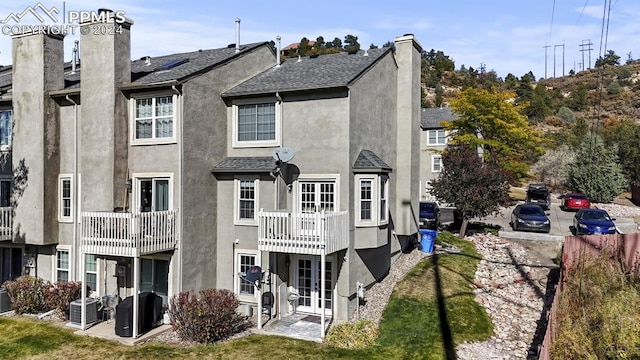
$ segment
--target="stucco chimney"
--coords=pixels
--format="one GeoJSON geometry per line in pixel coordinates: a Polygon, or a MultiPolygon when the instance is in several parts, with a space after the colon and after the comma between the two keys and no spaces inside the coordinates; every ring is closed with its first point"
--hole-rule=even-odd
{"type": "Polygon", "coordinates": [[[108,22],[92,21],[81,23],[80,47],[82,58],[80,75],[81,81],[80,137],[81,189],[96,189],[97,191],[83,191],[80,198],[82,210],[90,211],[111,211],[117,206],[122,206],[124,194],[123,190],[126,177],[128,150],[128,100],[120,90],[120,84],[131,82],[131,50],[130,31],[133,21],[127,18],[123,21],[110,10],[100,9],[101,13],[108,12],[110,17],[108,22]],[[116,31],[106,31],[114,27],[116,31]]]}
{"type": "Polygon", "coordinates": [[[420,110],[421,105],[420,76],[422,46],[411,33],[395,38],[396,51],[395,55],[398,66],[397,79],[397,133],[396,137],[397,161],[397,171],[394,172],[396,181],[396,210],[395,221],[396,231],[399,236],[408,236],[417,233],[416,223],[418,219],[412,218],[418,213],[419,199],[419,192],[420,110]]]}
{"type": "Polygon", "coordinates": [[[14,228],[27,244],[43,245],[57,243],[58,227],[57,216],[50,216],[57,213],[57,180],[60,169],[59,128],[60,123],[59,108],[49,95],[49,91],[62,89],[64,85],[64,63],[63,36],[41,31],[26,33],[12,36],[13,59],[12,78],[13,118],[14,122],[13,131],[12,154],[15,186],[28,179],[27,185],[15,200],[19,206],[15,207],[14,228]]]}

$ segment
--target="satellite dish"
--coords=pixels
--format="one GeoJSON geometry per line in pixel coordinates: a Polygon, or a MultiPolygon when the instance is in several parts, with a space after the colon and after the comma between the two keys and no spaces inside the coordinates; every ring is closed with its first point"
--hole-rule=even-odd
{"type": "Polygon", "coordinates": [[[261,280],[262,276],[262,271],[260,266],[253,266],[246,271],[246,273],[245,277],[248,282],[254,283],[257,281],[261,280]]]}
{"type": "Polygon", "coordinates": [[[281,147],[273,150],[273,158],[278,161],[286,162],[292,159],[294,155],[294,151],[292,149],[285,147],[281,147]]]}

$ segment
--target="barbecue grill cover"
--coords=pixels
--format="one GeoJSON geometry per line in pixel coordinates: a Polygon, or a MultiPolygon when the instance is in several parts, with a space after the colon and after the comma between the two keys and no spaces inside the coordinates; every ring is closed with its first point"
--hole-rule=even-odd
{"type": "MultiPolygon", "coordinates": [[[[139,301],[138,328],[138,335],[143,334],[152,329],[158,323],[162,315],[162,298],[154,293],[148,292],[138,294],[139,301]]],[[[133,296],[129,296],[116,306],[115,317],[115,334],[122,337],[133,337],[133,296]]]]}

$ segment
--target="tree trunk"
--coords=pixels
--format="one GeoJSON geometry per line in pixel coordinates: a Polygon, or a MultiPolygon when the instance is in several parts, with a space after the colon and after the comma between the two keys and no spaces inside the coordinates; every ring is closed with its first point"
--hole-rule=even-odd
{"type": "Polygon", "coordinates": [[[465,217],[464,217],[460,228],[459,237],[460,239],[464,239],[467,229],[469,223],[469,219],[465,217]]]}

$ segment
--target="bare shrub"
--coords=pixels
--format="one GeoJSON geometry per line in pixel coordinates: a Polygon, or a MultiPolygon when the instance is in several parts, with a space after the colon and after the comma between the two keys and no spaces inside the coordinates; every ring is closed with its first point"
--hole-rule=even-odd
{"type": "Polygon", "coordinates": [[[171,298],[168,311],[173,329],[182,340],[203,343],[211,343],[226,338],[247,328],[249,324],[242,315],[237,312],[239,301],[234,293],[225,289],[204,289],[197,292],[191,291],[179,293],[171,298]]]}

